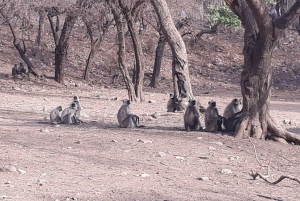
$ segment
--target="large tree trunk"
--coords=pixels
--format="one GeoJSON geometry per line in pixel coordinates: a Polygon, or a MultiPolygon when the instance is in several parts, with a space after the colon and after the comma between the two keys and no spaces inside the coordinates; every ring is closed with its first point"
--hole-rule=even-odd
{"type": "Polygon", "coordinates": [[[125,63],[125,44],[124,29],[121,17],[118,11],[114,2],[107,0],[110,6],[116,23],[117,31],[118,44],[119,48],[118,57],[118,62],[119,68],[123,76],[124,81],[128,92],[128,96],[129,100],[133,101],[137,101],[137,97],[135,91],[135,89],[129,74],[128,69],[125,63]]]}
{"type": "Polygon", "coordinates": [[[55,80],[59,83],[63,83],[64,81],[64,69],[67,63],[67,55],[69,44],[69,40],[71,33],[73,27],[75,23],[77,18],[77,14],[73,13],[68,13],[65,19],[65,21],[61,33],[59,41],[55,48],[55,80]]]}
{"type": "MultiPolygon", "coordinates": [[[[142,49],[141,40],[139,39],[138,30],[134,23],[132,13],[123,3],[122,5],[122,0],[118,0],[120,5],[123,10],[126,20],[129,32],[130,32],[131,37],[133,44],[134,53],[135,57],[135,63],[134,78],[133,83],[134,81],[135,92],[136,96],[139,101],[144,101],[144,95],[142,89],[143,89],[144,71],[145,67],[144,62],[144,58],[142,49]]],[[[136,5],[142,3],[142,1],[138,1],[137,0],[136,5]]]]}
{"type": "Polygon", "coordinates": [[[159,22],[161,26],[161,29],[169,45],[170,45],[173,57],[172,67],[174,79],[174,96],[188,97],[190,99],[194,99],[191,86],[189,75],[188,62],[186,48],[183,40],[180,34],[177,30],[172,19],[168,6],[165,0],[150,0],[158,16],[159,22]]]}
{"type": "Polygon", "coordinates": [[[150,87],[156,88],[157,86],[158,80],[160,73],[161,66],[162,60],[163,55],[165,46],[166,45],[166,41],[164,36],[161,32],[160,34],[157,47],[156,46],[155,59],[154,66],[153,70],[152,77],[150,85],[150,87]]]}
{"type": "MultiPolygon", "coordinates": [[[[253,137],[254,138],[265,139],[269,136],[281,137],[288,141],[292,141],[300,145],[300,136],[286,131],[277,125],[270,116],[269,111],[269,105],[271,93],[272,68],[271,63],[272,52],[277,41],[286,27],[291,19],[284,21],[286,17],[275,19],[270,18],[264,3],[259,0],[241,0],[237,1],[231,0],[226,0],[226,2],[232,10],[236,13],[243,23],[245,29],[244,38],[244,47],[243,51],[244,55],[244,69],[241,75],[241,87],[243,98],[243,110],[241,122],[237,128],[235,134],[236,137],[241,138],[253,137]]],[[[287,17],[291,17],[289,13],[287,17]]]]}

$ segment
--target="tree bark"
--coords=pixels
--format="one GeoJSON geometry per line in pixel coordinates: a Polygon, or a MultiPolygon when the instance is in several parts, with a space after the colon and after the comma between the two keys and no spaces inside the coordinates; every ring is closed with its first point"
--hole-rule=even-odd
{"type": "Polygon", "coordinates": [[[188,97],[188,99],[194,99],[194,94],[193,96],[189,75],[188,62],[186,48],[183,40],[180,34],[177,30],[172,19],[168,6],[165,0],[151,0],[151,4],[153,5],[155,11],[158,16],[159,22],[161,26],[161,29],[169,45],[170,45],[173,57],[172,66],[174,82],[174,96],[188,97]]]}
{"type": "Polygon", "coordinates": [[[39,22],[38,33],[37,40],[36,40],[38,48],[40,48],[41,43],[43,42],[44,32],[44,24],[46,13],[44,8],[42,8],[38,10],[39,16],[39,22]]]}
{"type": "Polygon", "coordinates": [[[161,32],[160,34],[157,47],[156,46],[155,59],[154,66],[153,70],[152,77],[150,85],[150,87],[156,88],[157,86],[158,80],[160,73],[161,66],[162,60],[163,55],[166,43],[166,41],[164,36],[161,32]]]}
{"type": "MultiPolygon", "coordinates": [[[[143,50],[142,49],[141,41],[138,34],[138,30],[134,23],[133,14],[122,2],[122,0],[119,0],[119,4],[123,11],[127,24],[130,35],[132,39],[135,58],[135,62],[134,81],[133,79],[135,91],[136,96],[139,101],[144,101],[144,95],[142,89],[143,89],[144,71],[145,67],[144,62],[143,50]]],[[[144,1],[137,1],[135,5],[132,7],[136,8],[144,1]]]]}
{"type": "Polygon", "coordinates": [[[64,83],[64,69],[67,63],[67,56],[69,44],[69,40],[71,33],[73,27],[77,19],[77,14],[72,12],[68,13],[67,13],[61,34],[58,43],[55,48],[55,80],[59,83],[64,83]]]}
{"type": "Polygon", "coordinates": [[[286,18],[282,16],[274,21],[268,14],[264,1],[258,0],[226,0],[227,5],[236,13],[241,20],[245,28],[244,37],[244,46],[243,50],[244,58],[244,68],[241,75],[241,81],[240,81],[243,99],[243,110],[241,123],[238,126],[235,133],[235,137],[242,138],[246,138],[251,137],[261,139],[265,139],[270,135],[283,138],[288,141],[292,141],[299,144],[300,140],[300,136],[286,131],[277,125],[270,116],[269,107],[271,92],[270,94],[272,75],[271,59],[273,50],[277,40],[278,40],[287,24],[291,23],[292,15],[296,14],[294,12],[290,12],[290,16],[285,14],[286,18]]]}
{"type": "Polygon", "coordinates": [[[125,44],[124,29],[121,17],[115,4],[115,3],[109,0],[106,1],[109,3],[113,15],[116,23],[117,31],[118,44],[119,48],[118,55],[118,62],[119,68],[123,76],[124,81],[128,92],[128,96],[129,100],[133,101],[137,101],[137,97],[135,91],[135,89],[129,74],[127,66],[125,62],[125,44]]]}

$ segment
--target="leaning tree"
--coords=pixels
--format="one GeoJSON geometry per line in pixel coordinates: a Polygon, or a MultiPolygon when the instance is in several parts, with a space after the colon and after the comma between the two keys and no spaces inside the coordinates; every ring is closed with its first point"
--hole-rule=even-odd
{"type": "Polygon", "coordinates": [[[272,73],[271,59],[273,50],[278,40],[284,31],[300,14],[300,0],[297,0],[290,9],[286,11],[282,16],[270,15],[265,0],[224,0],[229,7],[240,19],[245,29],[244,36],[244,45],[243,49],[244,59],[244,68],[241,74],[241,78],[240,82],[243,99],[243,107],[242,120],[235,133],[235,137],[242,138],[251,137],[260,139],[273,138],[282,138],[289,142],[300,144],[300,135],[295,134],[287,131],[278,125],[270,115],[269,102],[270,104],[272,73]]]}
{"type": "Polygon", "coordinates": [[[193,95],[190,81],[189,74],[187,54],[186,48],[183,40],[180,34],[176,28],[171,15],[167,4],[165,0],[152,0],[150,1],[153,6],[158,18],[162,33],[163,33],[166,40],[170,46],[172,53],[173,57],[172,66],[172,73],[174,88],[174,94],[177,98],[177,96],[186,97],[189,99],[194,99],[194,95],[193,95]]]}

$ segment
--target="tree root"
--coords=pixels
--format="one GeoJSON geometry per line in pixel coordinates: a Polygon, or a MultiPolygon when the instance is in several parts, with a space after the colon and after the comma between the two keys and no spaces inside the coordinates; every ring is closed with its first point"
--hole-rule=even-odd
{"type": "Polygon", "coordinates": [[[300,135],[290,132],[286,130],[280,126],[276,124],[273,118],[268,115],[267,120],[268,118],[267,124],[268,122],[268,129],[270,136],[282,138],[286,140],[287,142],[291,143],[291,142],[295,144],[300,145],[300,135]]]}
{"type": "Polygon", "coordinates": [[[283,175],[279,177],[276,181],[272,181],[274,182],[268,180],[267,177],[258,172],[257,171],[254,175],[253,171],[250,175],[253,177],[253,180],[256,180],[258,176],[259,177],[261,178],[265,181],[270,184],[275,185],[279,183],[283,180],[285,179],[289,179],[295,181],[299,184],[300,184],[300,180],[298,178],[288,175],[283,175]]]}

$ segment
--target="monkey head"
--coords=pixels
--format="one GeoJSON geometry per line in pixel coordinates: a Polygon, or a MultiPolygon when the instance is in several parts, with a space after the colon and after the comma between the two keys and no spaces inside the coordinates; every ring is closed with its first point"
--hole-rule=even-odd
{"type": "Polygon", "coordinates": [[[174,94],[171,93],[170,95],[169,93],[170,99],[174,99],[174,94]]]}
{"type": "Polygon", "coordinates": [[[216,101],[212,100],[208,102],[209,106],[213,108],[217,107],[216,106],[216,101]]]}
{"type": "Polygon", "coordinates": [[[233,104],[236,105],[241,105],[242,101],[241,99],[234,98],[232,101],[233,104]]]}
{"type": "Polygon", "coordinates": [[[130,105],[130,100],[126,99],[124,100],[123,101],[123,105],[130,105]]]}
{"type": "Polygon", "coordinates": [[[196,100],[189,100],[189,105],[192,106],[196,106],[197,103],[196,100]]]}
{"type": "Polygon", "coordinates": [[[73,99],[74,102],[78,102],[78,97],[76,96],[74,96],[73,99]]]}
{"type": "Polygon", "coordinates": [[[60,111],[62,111],[62,106],[58,106],[57,109],[60,111]]]}
{"type": "Polygon", "coordinates": [[[74,109],[76,106],[77,105],[73,102],[71,105],[71,109],[72,107],[74,109]]]}

